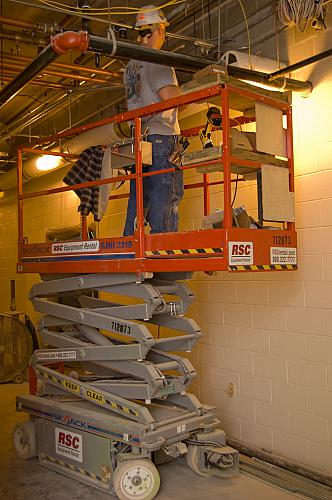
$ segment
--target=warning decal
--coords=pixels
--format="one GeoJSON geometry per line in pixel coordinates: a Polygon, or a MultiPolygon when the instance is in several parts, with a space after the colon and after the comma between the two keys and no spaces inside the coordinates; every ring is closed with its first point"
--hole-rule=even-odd
{"type": "Polygon", "coordinates": [[[38,361],[53,360],[61,360],[72,359],[76,359],[76,351],[50,351],[52,350],[45,352],[37,352],[36,354],[38,361]]]}
{"type": "Polygon", "coordinates": [[[91,252],[95,252],[99,251],[99,240],[91,240],[87,241],[79,241],[63,243],[56,243],[52,244],[52,254],[65,254],[70,253],[91,252]]]}
{"type": "Polygon", "coordinates": [[[230,241],[228,245],[229,247],[229,265],[253,265],[253,242],[245,242],[241,241],[241,242],[230,241]]]}
{"type": "Polygon", "coordinates": [[[56,453],[63,456],[67,457],[67,458],[81,462],[83,461],[82,450],[82,435],[75,433],[66,431],[63,429],[55,427],[55,445],[56,453]]]}
{"type": "Polygon", "coordinates": [[[270,247],[270,263],[273,264],[291,264],[296,265],[297,263],[297,249],[295,248],[281,247],[270,247]]]}

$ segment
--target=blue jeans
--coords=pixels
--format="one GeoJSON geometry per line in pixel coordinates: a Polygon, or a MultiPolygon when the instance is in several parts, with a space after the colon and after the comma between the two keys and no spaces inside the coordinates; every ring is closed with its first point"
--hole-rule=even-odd
{"type": "MultiPolygon", "coordinates": [[[[150,234],[178,231],[178,207],[184,193],[183,180],[183,173],[180,169],[175,171],[156,175],[143,178],[143,197],[145,217],[151,228],[150,234]]],[[[143,166],[143,173],[151,172],[174,167],[168,160],[169,155],[173,152],[179,136],[154,135],[147,136],[147,140],[152,143],[152,166],[143,166]]],[[[130,180],[130,192],[127,210],[127,216],[123,235],[128,236],[133,234],[136,215],[136,180],[130,180]]]]}

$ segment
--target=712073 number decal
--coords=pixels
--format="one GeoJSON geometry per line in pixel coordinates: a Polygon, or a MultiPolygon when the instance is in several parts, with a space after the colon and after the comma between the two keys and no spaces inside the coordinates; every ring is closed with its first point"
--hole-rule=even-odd
{"type": "Polygon", "coordinates": [[[112,321],[111,326],[112,330],[115,332],[117,332],[130,335],[131,333],[131,329],[128,325],[112,321]]]}
{"type": "Polygon", "coordinates": [[[290,245],[291,243],[291,237],[287,235],[273,235],[273,244],[276,245],[290,245]]]}

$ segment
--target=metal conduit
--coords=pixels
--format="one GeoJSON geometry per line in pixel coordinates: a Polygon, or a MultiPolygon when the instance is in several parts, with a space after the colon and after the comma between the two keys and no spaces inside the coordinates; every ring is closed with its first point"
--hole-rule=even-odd
{"type": "Polygon", "coordinates": [[[56,24],[48,23],[33,23],[16,19],[9,18],[4,16],[0,16],[0,24],[17,27],[29,30],[41,32],[45,34],[55,34],[56,30],[56,24]]]}
{"type": "MultiPolygon", "coordinates": [[[[180,36],[167,31],[166,36],[169,38],[174,38],[183,40],[188,41],[196,45],[208,47],[213,48],[214,44],[208,41],[200,39],[196,37],[184,36],[180,36]]],[[[109,20],[94,16],[89,15],[89,20],[109,25],[109,20]]],[[[36,5],[26,0],[9,0],[13,3],[21,4],[27,6],[36,7],[36,5]]],[[[58,13],[59,11],[54,7],[43,5],[39,3],[38,5],[38,9],[43,9],[51,11],[58,13]]],[[[130,24],[127,24],[119,22],[111,22],[115,26],[122,27],[127,29],[131,29],[134,27],[130,24]]],[[[81,18],[85,15],[74,11],[69,15],[72,17],[76,17],[81,18]]],[[[64,28],[65,25],[62,22],[61,24],[64,28]]],[[[68,21],[65,17],[65,23],[68,21]]]]}

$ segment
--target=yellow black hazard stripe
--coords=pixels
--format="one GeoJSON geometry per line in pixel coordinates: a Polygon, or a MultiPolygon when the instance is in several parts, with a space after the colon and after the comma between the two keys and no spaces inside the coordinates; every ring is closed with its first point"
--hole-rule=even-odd
{"type": "Polygon", "coordinates": [[[62,460],[56,459],[51,456],[46,455],[42,453],[41,452],[40,457],[40,458],[46,461],[49,461],[62,467],[63,467],[80,474],[86,477],[88,477],[96,481],[100,481],[105,483],[109,483],[109,481],[105,478],[100,477],[80,467],[76,467],[75,465],[67,463],[62,460]]]}
{"type": "Polygon", "coordinates": [[[287,264],[276,264],[274,265],[237,265],[239,266],[234,265],[230,265],[228,269],[230,271],[248,271],[279,270],[297,270],[298,266],[297,265],[287,264]]]}
{"type": "Polygon", "coordinates": [[[165,250],[147,251],[145,252],[146,256],[150,257],[157,256],[182,255],[204,255],[223,254],[223,248],[197,248],[193,249],[171,249],[165,250]]]}
{"type": "MultiPolygon", "coordinates": [[[[117,409],[121,411],[130,415],[137,416],[140,414],[131,408],[123,405],[114,401],[104,398],[101,394],[99,398],[92,398],[86,395],[89,391],[98,395],[100,394],[96,391],[88,389],[83,388],[84,396],[87,396],[91,400],[93,400],[96,404],[100,404],[102,406],[108,405],[112,408],[117,409]]],[[[51,381],[56,384],[59,384],[63,386],[65,390],[68,389],[72,392],[81,394],[80,388],[83,387],[79,383],[74,384],[73,383],[71,389],[65,384],[66,380],[61,379],[38,367],[36,367],[36,373],[45,378],[51,381]]]]}
{"type": "Polygon", "coordinates": [[[59,382],[58,378],[38,368],[36,368],[36,373],[54,382],[55,383],[59,383],[59,382]]]}

